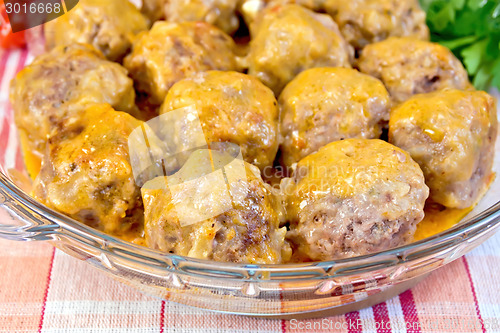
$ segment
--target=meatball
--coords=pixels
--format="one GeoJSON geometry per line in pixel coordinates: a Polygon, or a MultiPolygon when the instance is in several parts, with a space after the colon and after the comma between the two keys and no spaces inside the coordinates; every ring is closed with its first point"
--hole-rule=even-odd
{"type": "Polygon", "coordinates": [[[446,88],[467,89],[471,86],[468,79],[468,74],[461,63],[448,48],[435,43],[409,38],[402,38],[392,37],[384,41],[368,45],[363,51],[358,63],[359,69],[363,72],[378,78],[383,81],[395,102],[400,103],[406,100],[415,94],[426,93],[446,88]]]}
{"type": "Polygon", "coordinates": [[[447,207],[456,208],[466,208],[475,204],[488,188],[493,176],[492,167],[494,156],[498,125],[497,120],[495,99],[486,93],[478,91],[462,91],[452,89],[426,94],[416,95],[392,111],[389,126],[389,140],[394,144],[410,153],[413,159],[420,164],[426,178],[426,182],[430,189],[430,198],[434,201],[447,207]]]}
{"type": "Polygon", "coordinates": [[[309,9],[319,12],[323,11],[324,0],[243,0],[239,2],[239,11],[248,25],[252,24],[266,7],[269,7],[277,5],[292,4],[297,4],[309,9]]]}
{"type": "Polygon", "coordinates": [[[78,113],[86,105],[90,103],[108,103],[118,110],[130,112],[136,115],[135,96],[133,82],[127,75],[127,71],[118,64],[105,60],[101,54],[89,45],[74,44],[66,47],[57,47],[48,53],[35,58],[32,63],[19,72],[11,84],[10,97],[14,112],[16,125],[20,131],[26,134],[32,152],[40,155],[44,150],[46,139],[50,132],[66,115],[78,113]]]}
{"type": "Polygon", "coordinates": [[[238,66],[233,52],[235,47],[234,43],[230,37],[215,27],[203,22],[196,22],[174,23],[157,21],[149,32],[141,34],[133,45],[133,51],[124,59],[124,64],[136,82],[138,90],[148,95],[152,103],[159,105],[163,102],[168,90],[175,82],[199,72],[211,70],[236,70],[238,66]]]}
{"type": "Polygon", "coordinates": [[[257,77],[278,95],[286,84],[302,71],[309,68],[329,66],[336,67],[350,67],[350,61],[352,57],[352,50],[348,43],[341,36],[335,23],[330,17],[315,13],[305,8],[295,4],[269,7],[265,9],[262,15],[251,27],[252,39],[250,43],[250,52],[248,56],[249,74],[257,77]]]}
{"type": "MultiPolygon", "coordinates": [[[[177,82],[169,91],[160,110],[160,114],[191,105],[195,106],[207,142],[230,142],[240,145],[244,160],[257,166],[261,169],[272,166],[278,147],[278,131],[279,113],[276,100],[271,90],[265,86],[256,78],[238,72],[208,71],[177,82]]],[[[177,133],[177,140],[183,142],[194,135],[187,127],[186,131],[177,133]]]]}
{"type": "Polygon", "coordinates": [[[380,137],[383,125],[389,121],[389,95],[383,84],[379,80],[352,69],[342,68],[312,68],[301,73],[287,85],[280,96],[279,101],[281,112],[281,154],[283,165],[290,166],[330,142],[350,138],[363,138],[370,139],[380,137]]]}
{"type": "Polygon", "coordinates": [[[426,24],[426,17],[425,12],[421,10],[418,0],[325,0],[324,5],[324,10],[332,16],[339,26],[341,32],[346,40],[358,50],[360,50],[368,44],[381,41],[391,36],[402,37],[407,36],[419,39],[429,40],[429,30],[426,24]]]}
{"type": "Polygon", "coordinates": [[[163,7],[166,3],[169,0],[142,0],[141,3],[141,12],[145,15],[153,22],[164,18],[164,12],[163,7]]]}
{"type": "Polygon", "coordinates": [[[367,254],[402,245],[412,239],[417,225],[424,217],[424,205],[429,193],[422,171],[406,152],[386,142],[376,139],[350,139],[331,143],[322,148],[318,152],[303,159],[298,163],[293,177],[282,181],[283,190],[287,196],[287,214],[290,225],[288,236],[296,249],[297,257],[304,257],[314,261],[328,260],[367,254]]]}
{"type": "Polygon", "coordinates": [[[235,32],[239,26],[239,20],[236,11],[239,0],[149,0],[143,1],[143,11],[148,14],[154,20],[164,18],[170,22],[187,22],[204,21],[218,27],[226,33],[231,34],[235,32]]]}
{"type": "Polygon", "coordinates": [[[105,232],[119,234],[125,232],[141,219],[143,213],[140,189],[135,183],[130,163],[127,139],[134,128],[141,126],[142,122],[125,113],[113,110],[108,104],[94,104],[86,108],[82,118],[67,117],[49,139],[48,151],[44,158],[41,171],[35,182],[34,189],[35,198],[51,208],[105,232]]]}
{"type": "Polygon", "coordinates": [[[134,5],[128,1],[118,0],[81,0],[77,6],[66,14],[46,23],[45,27],[46,45],[49,50],[56,46],[67,45],[74,43],[85,43],[92,44],[95,48],[99,50],[109,59],[115,61],[120,61],[130,49],[134,36],[141,31],[148,29],[149,23],[146,17],[144,17],[134,5]]]}
{"type": "Polygon", "coordinates": [[[142,193],[145,209],[145,232],[146,242],[149,247],[166,252],[203,259],[230,262],[275,264],[287,260],[290,255],[290,249],[284,241],[286,228],[278,228],[284,217],[278,196],[271,187],[263,182],[257,168],[237,158],[227,158],[226,154],[213,150],[209,151],[204,149],[194,152],[181,170],[172,176],[155,178],[143,186],[142,193]]]}

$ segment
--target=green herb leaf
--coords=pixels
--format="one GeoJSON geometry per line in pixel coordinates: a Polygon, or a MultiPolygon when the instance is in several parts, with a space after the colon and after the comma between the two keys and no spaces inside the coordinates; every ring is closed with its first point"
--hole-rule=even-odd
{"type": "Polygon", "coordinates": [[[476,74],[482,62],[483,55],[485,51],[488,41],[487,39],[474,43],[467,47],[462,50],[460,54],[462,55],[464,63],[469,73],[472,75],[476,74]]]}
{"type": "Polygon", "coordinates": [[[465,37],[459,38],[452,40],[446,41],[442,41],[439,43],[451,50],[453,50],[469,45],[473,43],[477,40],[477,36],[469,36],[465,37]]]}
{"type": "Polygon", "coordinates": [[[500,0],[421,0],[422,7],[427,13],[427,23],[431,31],[431,39],[449,48],[464,64],[470,76],[471,80],[477,89],[486,89],[491,85],[500,88],[500,0]]]}

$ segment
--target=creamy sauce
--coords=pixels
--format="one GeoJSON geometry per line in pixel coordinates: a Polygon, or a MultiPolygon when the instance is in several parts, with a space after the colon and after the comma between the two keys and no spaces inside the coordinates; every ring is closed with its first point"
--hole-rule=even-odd
{"type": "Polygon", "coordinates": [[[473,207],[462,209],[458,209],[446,208],[438,204],[432,203],[426,203],[425,210],[424,208],[425,215],[424,219],[417,225],[417,229],[413,240],[416,241],[429,237],[452,227],[464,218],[473,208],[473,207]]]}
{"type": "Polygon", "coordinates": [[[115,233],[108,233],[111,235],[120,239],[142,246],[147,247],[146,243],[145,238],[143,227],[139,227],[141,228],[136,228],[128,231],[121,234],[115,233]]]}
{"type": "Polygon", "coordinates": [[[23,130],[18,128],[21,149],[23,156],[26,169],[31,179],[34,180],[40,172],[41,164],[41,159],[38,155],[33,153],[33,151],[30,146],[27,133],[23,130]]]}
{"type": "Polygon", "coordinates": [[[489,189],[497,174],[493,173],[488,180],[483,192],[479,195],[476,203],[470,207],[463,209],[446,208],[441,205],[427,201],[424,209],[425,215],[424,219],[417,225],[417,229],[413,239],[416,241],[429,237],[446,230],[452,227],[462,220],[467,214],[471,212],[476,205],[483,197],[489,189]]]}
{"type": "MultiPolygon", "coordinates": [[[[25,166],[28,173],[32,181],[34,181],[38,175],[40,171],[41,165],[41,158],[32,152],[32,150],[30,147],[27,135],[23,130],[19,130],[20,141],[21,149],[23,156],[25,166]]],[[[108,233],[111,235],[120,239],[142,246],[146,246],[143,227],[142,226],[138,226],[125,232],[117,233],[108,233]]],[[[29,181],[24,180],[20,177],[14,177],[18,174],[10,172],[10,174],[18,185],[21,183],[23,190],[30,192],[28,189],[32,187],[24,185],[29,181]]]]}
{"type": "MultiPolygon", "coordinates": [[[[446,208],[438,204],[432,203],[427,203],[425,207],[425,218],[417,225],[417,229],[414,238],[417,241],[436,234],[448,229],[452,227],[463,219],[474,207],[470,207],[465,209],[456,209],[446,208]]],[[[41,159],[32,153],[27,142],[27,138],[25,133],[20,133],[20,139],[25,165],[30,176],[34,181],[40,170],[41,159]]],[[[136,228],[125,233],[111,235],[123,240],[128,241],[141,246],[146,246],[143,229],[136,228]]],[[[270,183],[275,186],[277,185],[276,177],[272,175],[270,183]]]]}

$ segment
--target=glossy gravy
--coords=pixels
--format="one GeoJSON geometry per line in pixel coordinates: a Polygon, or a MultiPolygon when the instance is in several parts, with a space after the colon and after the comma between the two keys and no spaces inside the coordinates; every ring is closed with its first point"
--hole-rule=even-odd
{"type": "MultiPolygon", "coordinates": [[[[456,209],[446,208],[438,204],[427,202],[425,208],[425,218],[417,225],[417,229],[414,238],[417,241],[441,232],[450,228],[463,219],[474,207],[470,207],[465,209],[456,209]]],[[[27,143],[27,137],[25,133],[20,133],[20,140],[25,164],[28,172],[33,181],[40,170],[41,159],[37,156],[31,153],[27,143]]],[[[112,235],[126,241],[142,246],[146,246],[143,228],[135,228],[126,232],[112,235]]]]}

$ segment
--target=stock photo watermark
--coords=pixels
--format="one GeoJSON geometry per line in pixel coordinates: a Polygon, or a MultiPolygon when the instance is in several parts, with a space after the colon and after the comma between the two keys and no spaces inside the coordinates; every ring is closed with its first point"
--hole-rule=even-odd
{"type": "Polygon", "coordinates": [[[15,33],[35,27],[57,18],[63,15],[72,9],[78,4],[79,0],[9,0],[4,0],[5,8],[12,30],[15,33]]]}
{"type": "Polygon", "coordinates": [[[376,321],[365,321],[361,319],[354,319],[338,320],[327,318],[315,321],[302,320],[296,319],[291,319],[289,323],[289,329],[293,330],[314,332],[320,330],[337,330],[366,331],[373,332],[381,330],[410,331],[430,330],[431,331],[441,330],[453,332],[454,331],[468,331],[470,332],[483,329],[496,331],[500,329],[500,319],[496,318],[485,318],[480,320],[471,316],[470,318],[435,318],[421,319],[415,322],[393,321],[386,321],[382,320],[376,321]]]}
{"type": "MultiPolygon", "coordinates": [[[[171,196],[181,225],[185,226],[203,221],[218,216],[233,208],[239,201],[243,200],[240,183],[258,182],[259,177],[247,177],[248,166],[244,161],[243,153],[239,145],[228,142],[212,142],[206,137],[196,106],[189,106],[163,114],[148,121],[133,131],[128,139],[131,164],[136,183],[145,189],[166,191],[171,196]]],[[[314,181],[300,187],[300,191],[306,191],[318,195],[327,194],[332,188],[332,179],[340,181],[343,189],[355,189],[376,179],[377,170],[376,166],[354,167],[350,164],[340,165],[316,165],[312,163],[300,163],[288,169],[272,167],[266,167],[262,172],[263,178],[277,177],[283,179],[292,175],[287,181],[270,185],[284,195],[293,195],[296,190],[295,183],[299,183],[302,178],[314,179],[314,181]]],[[[390,180],[378,180],[382,182],[390,180]]]]}

